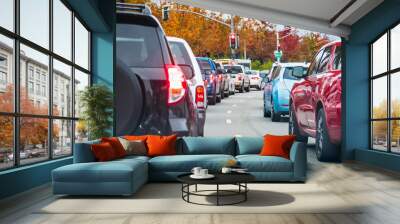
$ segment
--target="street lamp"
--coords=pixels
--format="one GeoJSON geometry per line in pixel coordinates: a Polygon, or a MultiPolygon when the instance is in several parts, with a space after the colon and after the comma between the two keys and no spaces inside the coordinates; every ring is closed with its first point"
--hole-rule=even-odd
{"type": "Polygon", "coordinates": [[[274,55],[275,57],[277,62],[280,63],[280,60],[283,55],[283,53],[280,47],[280,40],[285,38],[293,34],[290,32],[286,35],[282,37],[279,36],[279,32],[282,32],[287,30],[291,30],[291,27],[288,27],[286,28],[285,29],[281,31],[277,31],[275,32],[276,34],[276,50],[274,51],[274,55]]]}

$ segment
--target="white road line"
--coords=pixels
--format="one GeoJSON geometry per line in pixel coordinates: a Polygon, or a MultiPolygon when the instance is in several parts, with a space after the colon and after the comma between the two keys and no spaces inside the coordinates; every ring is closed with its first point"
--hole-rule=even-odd
{"type": "Polygon", "coordinates": [[[227,114],[231,114],[232,112],[233,111],[229,110],[228,109],[227,114]]]}
{"type": "Polygon", "coordinates": [[[238,105],[234,104],[233,103],[232,107],[236,107],[238,105]]]}
{"type": "Polygon", "coordinates": [[[232,122],[231,119],[226,119],[226,123],[229,124],[233,123],[232,122]]]}

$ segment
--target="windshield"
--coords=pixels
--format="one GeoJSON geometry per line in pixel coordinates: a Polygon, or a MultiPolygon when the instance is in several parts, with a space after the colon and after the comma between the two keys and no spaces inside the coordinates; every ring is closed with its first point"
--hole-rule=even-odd
{"type": "Polygon", "coordinates": [[[243,73],[242,67],[240,66],[225,66],[226,69],[231,70],[231,73],[234,74],[243,73]]]}
{"type": "MultiPolygon", "coordinates": [[[[292,76],[293,67],[286,67],[284,71],[283,78],[283,79],[298,80],[299,80],[299,78],[292,76]]],[[[302,67],[303,70],[301,71],[304,73],[306,72],[308,68],[306,67],[302,67]]]]}
{"type": "Polygon", "coordinates": [[[138,25],[132,24],[117,24],[116,32],[117,57],[130,67],[163,67],[164,65],[161,53],[162,52],[160,43],[157,36],[158,35],[155,27],[138,25]]]}

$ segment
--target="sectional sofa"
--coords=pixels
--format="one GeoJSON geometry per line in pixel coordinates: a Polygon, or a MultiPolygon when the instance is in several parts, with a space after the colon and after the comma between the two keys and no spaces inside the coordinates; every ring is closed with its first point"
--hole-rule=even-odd
{"type": "Polygon", "coordinates": [[[306,181],[307,160],[305,143],[296,142],[291,146],[290,159],[272,156],[259,156],[260,151],[263,145],[263,137],[182,137],[177,140],[177,155],[155,157],[151,158],[144,156],[129,156],[121,159],[105,162],[96,162],[90,146],[100,141],[94,141],[76,144],[73,159],[74,163],[69,165],[58,168],[52,171],[53,190],[54,194],[80,195],[132,195],[142,186],[149,181],[154,182],[176,181],[178,175],[189,172],[194,167],[200,166],[208,169],[212,172],[217,172],[230,160],[235,159],[241,167],[246,169],[256,177],[256,181],[263,182],[302,182],[306,181]]]}

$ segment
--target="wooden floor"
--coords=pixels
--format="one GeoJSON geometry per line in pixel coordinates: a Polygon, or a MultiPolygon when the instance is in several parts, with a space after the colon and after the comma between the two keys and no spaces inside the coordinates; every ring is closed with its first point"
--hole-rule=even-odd
{"type": "Polygon", "coordinates": [[[356,163],[335,164],[323,163],[316,161],[312,148],[309,148],[309,183],[317,183],[350,203],[356,201],[366,205],[360,213],[352,214],[232,214],[116,214],[34,214],[35,209],[53,200],[49,186],[44,186],[5,201],[0,202],[0,223],[8,223],[46,224],[55,223],[114,224],[193,224],[215,224],[226,223],[230,224],[291,223],[302,223],[306,224],[321,223],[359,223],[400,224],[400,174],[393,173],[356,163]]]}

